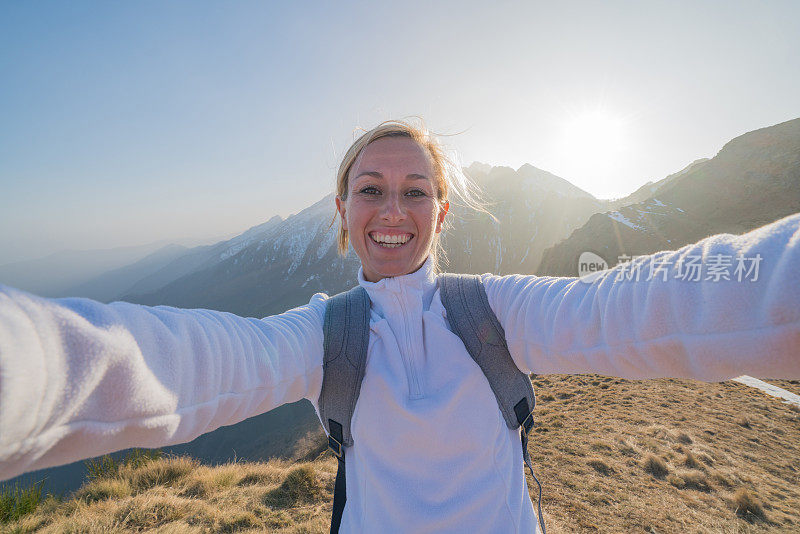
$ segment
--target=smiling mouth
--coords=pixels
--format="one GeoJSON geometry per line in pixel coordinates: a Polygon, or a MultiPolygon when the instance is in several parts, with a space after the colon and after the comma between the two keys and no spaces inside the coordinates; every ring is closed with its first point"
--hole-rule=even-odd
{"type": "Polygon", "coordinates": [[[401,247],[413,239],[414,235],[409,233],[396,235],[392,235],[382,234],[378,232],[373,232],[368,235],[374,243],[383,248],[397,248],[401,247]]]}

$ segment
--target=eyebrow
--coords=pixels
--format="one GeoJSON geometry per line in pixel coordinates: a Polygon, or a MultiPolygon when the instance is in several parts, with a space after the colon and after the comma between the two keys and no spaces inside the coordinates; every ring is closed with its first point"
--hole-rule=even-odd
{"type": "MultiPolygon", "coordinates": [[[[381,179],[385,177],[380,172],[374,171],[365,171],[358,174],[354,179],[357,179],[363,176],[368,176],[381,179]]],[[[414,173],[406,175],[406,179],[422,179],[427,180],[428,178],[424,175],[414,173]]]]}

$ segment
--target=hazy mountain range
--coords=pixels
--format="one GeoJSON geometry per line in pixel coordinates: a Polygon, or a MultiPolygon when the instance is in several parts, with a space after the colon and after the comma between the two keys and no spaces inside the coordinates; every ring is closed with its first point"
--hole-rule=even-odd
{"type": "Polygon", "coordinates": [[[163,261],[178,257],[203,244],[217,242],[221,239],[199,239],[193,238],[173,242],[162,240],[144,245],[117,247],[110,249],[84,250],[62,250],[40,258],[4,263],[0,252],[0,283],[23,289],[45,297],[83,296],[106,302],[147,274],[147,264],[160,265],[163,261]]]}
{"type": "Polygon", "coordinates": [[[629,203],[619,203],[613,211],[595,214],[568,238],[546,251],[535,273],[562,276],[575,276],[578,256],[585,250],[601,255],[611,265],[615,265],[620,255],[648,254],[661,250],[673,250],[711,235],[721,233],[740,234],[800,211],[800,118],[773,126],[749,132],[726,143],[714,158],[696,161],[685,170],[649,186],[649,196],[639,195],[629,203]]]}
{"type": "MultiPolygon", "coordinates": [[[[451,203],[452,227],[442,239],[448,258],[444,271],[478,273],[482,272],[577,276],[577,259],[582,251],[593,251],[614,266],[620,254],[636,255],[677,248],[718,232],[741,233],[800,211],[800,118],[748,133],[729,141],[714,158],[696,160],[685,168],[658,181],[649,182],[625,198],[601,201],[558,176],[525,164],[517,170],[474,163],[464,171],[484,189],[488,207],[498,220],[451,203]]],[[[336,253],[333,194],[284,220],[278,216],[233,238],[212,245],[193,247],[166,246],[127,264],[121,263],[76,283],[62,282],[38,293],[48,296],[87,296],[101,301],[124,300],[143,304],[218,309],[245,316],[264,317],[307,302],[314,292],[336,293],[354,286],[359,262],[352,252],[344,259],[336,253]]],[[[303,401],[219,430],[174,448],[215,464],[236,457],[253,460],[288,454],[292,444],[303,434],[320,430],[310,402],[303,401]]],[[[76,488],[82,474],[82,463],[48,470],[54,488],[76,488]]],[[[28,289],[25,284],[17,283],[0,267],[0,282],[28,289]]],[[[30,280],[48,276],[40,270],[30,280]]]]}

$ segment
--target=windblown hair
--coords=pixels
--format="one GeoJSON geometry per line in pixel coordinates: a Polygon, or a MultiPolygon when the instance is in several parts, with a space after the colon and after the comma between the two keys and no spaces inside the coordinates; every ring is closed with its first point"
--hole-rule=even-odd
{"type": "MultiPolygon", "coordinates": [[[[336,193],[343,201],[347,200],[349,188],[349,174],[366,146],[379,139],[386,137],[406,137],[412,139],[427,151],[431,159],[437,202],[439,206],[450,200],[450,195],[456,196],[461,206],[474,209],[487,214],[496,221],[484,206],[478,186],[465,176],[454,152],[449,156],[436,137],[425,126],[420,118],[418,126],[403,120],[391,120],[383,122],[359,137],[346,152],[338,169],[336,180],[336,193]]],[[[331,225],[338,220],[337,246],[340,255],[345,256],[348,251],[349,240],[348,231],[342,227],[340,216],[336,212],[331,225]]],[[[440,258],[447,259],[441,244],[440,234],[435,234],[431,252],[434,269],[438,271],[440,258]]],[[[451,227],[450,216],[446,216],[442,232],[451,227]]]]}

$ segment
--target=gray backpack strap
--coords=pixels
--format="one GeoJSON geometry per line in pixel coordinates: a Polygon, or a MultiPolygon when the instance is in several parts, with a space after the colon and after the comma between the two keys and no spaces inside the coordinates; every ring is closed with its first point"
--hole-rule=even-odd
{"type": "Polygon", "coordinates": [[[446,273],[439,276],[442,302],[446,310],[448,322],[455,333],[462,339],[468,352],[484,373],[496,398],[503,416],[509,428],[518,428],[523,425],[526,435],[533,423],[532,412],[535,406],[535,397],[530,378],[518,368],[511,357],[506,342],[504,331],[491,308],[484,288],[479,276],[446,273]]]}
{"type": "Polygon", "coordinates": [[[351,446],[353,442],[350,423],[360,391],[365,369],[369,339],[370,300],[366,291],[361,285],[350,290],[336,295],[327,300],[324,324],[324,341],[323,380],[318,405],[321,419],[327,432],[337,443],[331,443],[331,447],[339,457],[342,446],[351,446]]]}
{"type": "Polygon", "coordinates": [[[365,288],[358,286],[350,290],[336,295],[327,300],[324,324],[324,345],[323,380],[318,405],[321,420],[328,434],[328,446],[337,458],[338,464],[335,482],[330,534],[338,534],[346,499],[345,447],[352,446],[351,422],[365,372],[370,332],[370,300],[365,288]]]}
{"type": "Polygon", "coordinates": [[[508,427],[514,429],[522,427],[520,434],[523,459],[538,487],[538,517],[542,532],[547,534],[542,509],[542,488],[532,468],[528,447],[528,436],[534,424],[533,411],[535,404],[535,396],[530,378],[517,367],[510,354],[503,329],[491,308],[480,276],[474,275],[444,273],[439,276],[440,294],[452,330],[463,342],[468,352],[484,373],[497,400],[499,407],[508,427]]]}

